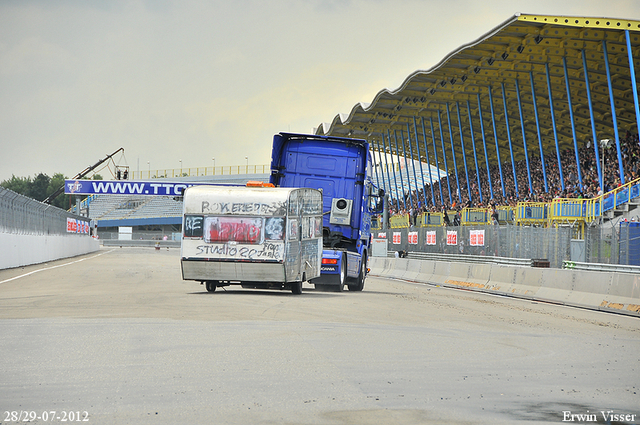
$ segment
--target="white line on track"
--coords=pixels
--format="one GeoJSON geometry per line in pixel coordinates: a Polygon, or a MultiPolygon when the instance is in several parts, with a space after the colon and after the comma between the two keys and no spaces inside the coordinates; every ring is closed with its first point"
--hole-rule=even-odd
{"type": "Polygon", "coordinates": [[[53,269],[73,264],[83,261],[95,258],[100,256],[111,252],[116,249],[112,249],[112,250],[95,255],[91,257],[84,258],[66,263],[58,265],[35,270],[31,272],[21,275],[17,276],[1,281],[0,280],[0,284],[2,284],[14,280],[34,274],[39,272],[53,269]]]}

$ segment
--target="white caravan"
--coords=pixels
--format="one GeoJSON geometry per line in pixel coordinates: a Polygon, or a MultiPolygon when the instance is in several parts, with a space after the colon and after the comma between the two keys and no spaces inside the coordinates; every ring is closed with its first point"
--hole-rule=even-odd
{"type": "Polygon", "coordinates": [[[214,292],[218,286],[239,285],[245,288],[274,289],[289,289],[295,294],[301,294],[304,281],[320,276],[322,249],[322,194],[319,190],[304,188],[275,188],[259,182],[249,183],[248,187],[218,186],[193,186],[184,190],[183,211],[183,234],[181,248],[181,265],[183,279],[199,281],[206,286],[207,291],[214,292]]]}

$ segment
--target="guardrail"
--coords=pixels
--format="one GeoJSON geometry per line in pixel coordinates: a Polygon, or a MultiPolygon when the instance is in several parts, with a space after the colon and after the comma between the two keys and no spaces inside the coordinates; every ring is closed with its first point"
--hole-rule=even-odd
{"type": "Polygon", "coordinates": [[[640,274],[640,266],[636,266],[615,264],[593,263],[589,263],[570,261],[563,261],[562,269],[575,270],[582,270],[591,271],[610,272],[625,273],[640,274]]]}
{"type": "MultiPolygon", "coordinates": [[[[484,256],[449,254],[411,252],[407,252],[407,258],[424,260],[450,262],[460,262],[484,264],[497,264],[513,266],[519,266],[530,267],[535,264],[538,265],[542,262],[546,262],[546,267],[548,267],[548,261],[544,260],[520,258],[495,257],[491,256],[484,256]]],[[[395,253],[391,252],[388,256],[395,256],[395,253]]]]}

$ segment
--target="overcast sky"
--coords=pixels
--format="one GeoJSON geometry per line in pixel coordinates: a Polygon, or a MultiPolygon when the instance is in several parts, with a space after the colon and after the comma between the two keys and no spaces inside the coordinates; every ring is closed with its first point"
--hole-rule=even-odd
{"type": "MultiPolygon", "coordinates": [[[[338,113],[349,113],[358,102],[370,102],[383,88],[396,89],[412,71],[431,68],[453,50],[484,35],[517,13],[640,19],[640,0],[234,0],[222,1],[156,0],[108,1],[70,0],[0,0],[0,181],[17,176],[59,172],[71,177],[122,146],[125,157],[117,156],[118,163],[139,170],[173,168],[202,166],[225,165],[255,164],[269,164],[272,136],[279,131],[310,133],[322,122],[330,122],[338,113]]],[[[102,177],[111,177],[105,169],[102,177]]]]}

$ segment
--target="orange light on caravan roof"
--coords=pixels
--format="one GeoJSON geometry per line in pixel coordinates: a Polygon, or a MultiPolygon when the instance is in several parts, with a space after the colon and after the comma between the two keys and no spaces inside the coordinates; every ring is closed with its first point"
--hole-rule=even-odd
{"type": "Polygon", "coordinates": [[[260,181],[249,181],[246,183],[246,187],[276,187],[271,183],[267,183],[260,181]]]}

